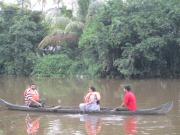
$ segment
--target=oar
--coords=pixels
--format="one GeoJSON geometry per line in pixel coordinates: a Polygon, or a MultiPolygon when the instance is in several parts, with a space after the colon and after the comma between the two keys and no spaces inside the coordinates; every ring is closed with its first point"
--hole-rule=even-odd
{"type": "Polygon", "coordinates": [[[51,106],[46,106],[45,103],[46,99],[44,98],[42,98],[41,101],[43,103],[40,103],[45,105],[43,106],[42,107],[50,109],[58,109],[62,107],[61,104],[60,106],[61,101],[62,100],[58,99],[58,105],[54,106],[55,105],[51,106]]]}
{"type": "Polygon", "coordinates": [[[114,108],[110,111],[116,111],[120,108],[122,107],[120,106],[114,108]]]}
{"type": "Polygon", "coordinates": [[[46,107],[46,108],[51,109],[59,109],[63,107],[61,105],[57,105],[57,106],[50,107],[46,107]]]}
{"type": "Polygon", "coordinates": [[[128,109],[124,107],[120,106],[118,107],[116,107],[110,111],[128,111],[128,109]]]}

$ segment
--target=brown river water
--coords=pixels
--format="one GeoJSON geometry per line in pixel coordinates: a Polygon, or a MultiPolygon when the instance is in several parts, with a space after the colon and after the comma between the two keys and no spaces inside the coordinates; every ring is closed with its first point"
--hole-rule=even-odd
{"type": "Polygon", "coordinates": [[[36,79],[20,77],[6,77],[0,76],[0,97],[12,103],[23,104],[23,93],[25,89],[30,82],[33,82],[37,84],[41,97],[45,100],[47,106],[57,105],[68,106],[78,106],[87,90],[89,86],[93,85],[100,92],[102,97],[101,104],[102,107],[115,107],[120,105],[122,99],[123,91],[122,87],[126,84],[130,84],[137,98],[137,108],[151,108],[170,101],[174,102],[173,109],[166,115],[161,115],[145,116],[141,115],[133,116],[100,115],[82,115],[78,114],[74,115],[46,113],[25,112],[8,110],[4,107],[0,105],[0,135],[26,135],[30,134],[35,135],[180,135],[180,79],[168,79],[164,80],[160,79],[136,80],[118,80],[108,79],[110,80],[96,79],[92,80],[86,79],[72,79],[50,78],[36,78],[36,79]]]}

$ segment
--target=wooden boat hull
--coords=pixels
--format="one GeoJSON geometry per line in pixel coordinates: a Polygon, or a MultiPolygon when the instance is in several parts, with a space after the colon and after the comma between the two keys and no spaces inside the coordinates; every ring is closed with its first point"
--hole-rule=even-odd
{"type": "Polygon", "coordinates": [[[0,104],[6,107],[11,110],[27,111],[38,112],[47,112],[54,113],[71,114],[95,114],[112,115],[156,115],[165,114],[169,112],[172,108],[173,106],[173,102],[169,103],[163,104],[160,106],[155,108],[147,109],[139,109],[134,112],[132,111],[116,111],[109,108],[102,108],[101,111],[91,111],[93,112],[85,111],[86,112],[81,111],[77,108],[63,107],[58,108],[54,107],[48,108],[44,107],[38,108],[29,107],[24,105],[18,105],[10,103],[2,99],[0,99],[0,104]]]}

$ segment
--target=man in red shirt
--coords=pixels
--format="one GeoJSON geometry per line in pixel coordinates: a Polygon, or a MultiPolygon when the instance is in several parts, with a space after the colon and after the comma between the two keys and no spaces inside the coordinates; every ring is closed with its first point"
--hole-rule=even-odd
{"type": "Polygon", "coordinates": [[[121,107],[124,107],[131,111],[136,111],[136,98],[134,94],[131,90],[131,87],[129,86],[125,86],[124,89],[124,94],[123,101],[121,105],[121,107]]]}

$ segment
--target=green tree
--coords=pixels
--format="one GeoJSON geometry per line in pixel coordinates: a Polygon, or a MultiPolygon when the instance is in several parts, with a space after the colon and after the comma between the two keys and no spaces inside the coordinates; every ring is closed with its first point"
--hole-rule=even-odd
{"type": "MultiPolygon", "coordinates": [[[[80,68],[81,62],[77,61],[79,54],[80,56],[80,51],[78,48],[78,41],[83,29],[84,25],[83,23],[77,20],[72,17],[72,12],[71,12],[63,6],[64,7],[59,8],[59,12],[55,13],[53,19],[52,16],[47,16],[46,21],[50,24],[49,27],[49,34],[43,38],[43,40],[39,43],[38,47],[40,51],[39,50],[39,54],[41,54],[41,59],[39,59],[39,63],[44,62],[42,61],[50,60],[49,55],[50,54],[52,55],[51,58],[54,58],[54,55],[59,57],[63,56],[67,56],[66,57],[62,57],[66,59],[65,61],[59,59],[59,61],[56,61],[56,69],[60,69],[65,68],[63,72],[67,75],[72,75],[77,73],[80,68]],[[66,66],[66,61],[72,62],[71,63],[68,70],[65,66],[61,67],[61,65],[65,64],[66,66]]],[[[38,75],[40,74],[46,76],[45,68],[46,67],[41,64],[40,66],[37,62],[33,73],[34,75],[38,75]],[[36,67],[40,68],[42,72],[40,73],[36,72],[37,68],[36,67]]],[[[49,76],[54,76],[54,72],[52,72],[47,75],[49,76]]],[[[64,76],[59,72],[55,75],[60,76],[64,76]]]]}
{"type": "Polygon", "coordinates": [[[88,10],[90,3],[91,0],[78,0],[78,7],[79,5],[78,14],[78,19],[79,17],[81,21],[85,22],[87,14],[88,14],[88,10]]]}
{"type": "Polygon", "coordinates": [[[179,54],[180,49],[179,46],[179,34],[180,36],[179,28],[180,24],[178,22],[180,18],[179,16],[180,10],[180,3],[176,0],[169,1],[165,0],[142,0],[144,1],[134,0],[125,1],[119,0],[109,0],[105,5],[86,25],[83,33],[80,40],[80,46],[83,50],[84,62],[87,67],[93,66],[95,70],[90,72],[96,75],[105,76],[113,76],[136,77],[153,77],[174,76],[178,76],[180,72],[179,67],[180,63],[179,54]],[[98,63],[97,65],[94,63],[98,63]]]}
{"type": "Polygon", "coordinates": [[[57,55],[46,55],[45,57],[39,58],[35,66],[32,74],[34,74],[36,76],[45,76],[50,77],[48,76],[58,77],[56,76],[66,77],[68,74],[68,70],[72,62],[66,55],[61,55],[55,54],[57,55]]]}
{"type": "Polygon", "coordinates": [[[20,5],[23,10],[24,6],[32,8],[31,7],[31,1],[29,0],[17,0],[18,5],[20,5]]]}
{"type": "Polygon", "coordinates": [[[59,51],[53,51],[61,48],[60,52],[63,53],[65,53],[66,52],[69,57],[71,55],[74,59],[77,52],[74,50],[77,50],[78,45],[78,41],[83,29],[84,25],[83,23],[77,20],[76,20],[72,17],[72,13],[70,13],[68,9],[65,8],[67,7],[63,7],[59,9],[59,14],[56,14],[55,12],[53,19],[51,16],[47,16],[46,21],[50,24],[49,27],[49,34],[42,40],[38,46],[40,50],[46,50],[46,52],[48,51],[51,53],[59,53],[59,51]],[[53,49],[50,49],[51,48],[53,49]]]}
{"type": "Polygon", "coordinates": [[[34,12],[27,10],[22,13],[22,9],[17,8],[19,7],[6,6],[2,4],[1,7],[1,13],[0,20],[1,22],[0,27],[2,27],[0,34],[1,39],[0,40],[0,50],[1,58],[0,56],[1,73],[3,73],[13,75],[29,75],[32,71],[33,67],[36,57],[36,51],[37,45],[45,34],[45,29],[42,23],[42,14],[39,12],[34,12]]]}

